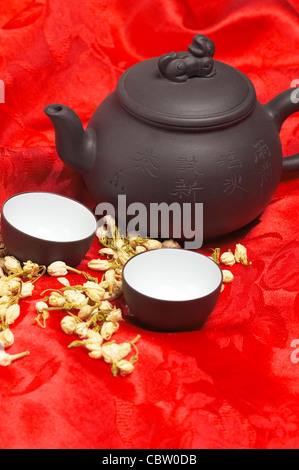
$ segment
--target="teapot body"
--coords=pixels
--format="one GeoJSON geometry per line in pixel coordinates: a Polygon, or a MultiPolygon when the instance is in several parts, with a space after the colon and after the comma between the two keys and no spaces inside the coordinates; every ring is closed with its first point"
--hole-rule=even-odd
{"type": "MultiPolygon", "coordinates": [[[[119,195],[125,195],[127,206],[133,203],[142,203],[150,215],[150,205],[154,203],[170,205],[175,202],[183,208],[187,202],[195,209],[195,203],[203,203],[203,236],[205,240],[223,235],[246,225],[261,214],[271,199],[279,183],[282,169],[282,149],[277,128],[263,105],[257,101],[250,115],[233,125],[211,128],[179,128],[168,126],[154,125],[136,117],[124,109],[119,102],[117,92],[112,92],[96,110],[90,120],[87,130],[96,134],[96,146],[97,152],[92,169],[84,177],[88,189],[97,203],[106,202],[111,203],[117,211],[119,195]]],[[[169,236],[173,235],[171,226],[169,236]]],[[[181,234],[180,238],[184,239],[184,233],[181,234]]]]}
{"type": "Polygon", "coordinates": [[[140,210],[146,226],[143,236],[188,239],[192,228],[197,228],[198,214],[202,217],[201,236],[205,240],[221,236],[244,226],[258,217],[269,203],[279,183],[282,170],[290,171],[299,170],[299,154],[283,158],[279,132],[284,121],[299,109],[298,88],[285,90],[263,106],[257,99],[253,84],[242,72],[228,64],[213,59],[215,48],[213,41],[198,33],[187,51],[166,53],[159,58],[152,58],[133,65],[123,73],[118,82],[117,89],[108,96],[96,110],[85,131],[79,117],[72,109],[60,104],[46,105],[45,112],[54,125],[58,155],[70,167],[82,174],[88,189],[97,204],[106,203],[113,205],[113,214],[127,221],[142,220],[134,215],[140,210]],[[119,196],[125,196],[125,204],[119,208],[119,196]],[[152,208],[156,211],[161,210],[156,218],[152,217],[152,208]],[[186,236],[185,212],[189,221],[186,236]],[[169,225],[167,235],[164,230],[167,219],[169,225]]]}

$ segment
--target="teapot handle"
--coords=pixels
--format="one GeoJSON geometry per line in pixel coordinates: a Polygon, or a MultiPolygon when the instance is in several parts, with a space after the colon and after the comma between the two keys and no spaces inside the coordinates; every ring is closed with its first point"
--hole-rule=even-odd
{"type": "MultiPolygon", "coordinates": [[[[282,124],[288,117],[294,113],[299,111],[299,87],[297,87],[286,90],[278,95],[270,101],[265,105],[266,110],[272,119],[278,130],[280,132],[282,124]]],[[[295,155],[284,157],[282,167],[284,171],[294,171],[299,170],[299,154],[295,154],[295,155]]]]}

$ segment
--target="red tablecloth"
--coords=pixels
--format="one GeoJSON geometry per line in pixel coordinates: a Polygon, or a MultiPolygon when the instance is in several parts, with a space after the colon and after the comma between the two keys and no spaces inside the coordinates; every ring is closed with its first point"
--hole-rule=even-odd
{"type": "MultiPolygon", "coordinates": [[[[299,288],[299,186],[298,173],[284,177],[271,203],[256,224],[216,243],[221,249],[233,248],[238,241],[247,247],[252,267],[235,265],[232,269],[236,279],[222,293],[216,308],[203,330],[189,333],[156,333],[144,330],[125,320],[114,338],[120,342],[141,334],[139,345],[140,358],[132,375],[126,378],[114,378],[105,362],[91,360],[82,349],[66,349],[71,339],[60,330],[61,313],[52,314],[45,330],[34,324],[36,302],[45,287],[59,287],[57,279],[45,277],[37,284],[32,298],[22,301],[21,315],[12,328],[16,341],[10,353],[28,349],[32,355],[0,370],[1,415],[0,426],[0,448],[109,448],[113,449],[210,448],[298,448],[298,376],[299,366],[293,340],[299,338],[299,288]]],[[[216,2],[192,0],[73,0],[69,3],[58,0],[12,0],[2,4],[0,14],[0,78],[5,84],[5,103],[0,103],[0,203],[16,192],[31,190],[48,190],[71,196],[92,207],[92,202],[80,177],[62,164],[55,151],[53,127],[43,112],[45,104],[61,102],[75,109],[86,124],[94,109],[115,87],[121,73],[135,62],[175,50],[184,50],[194,34],[203,33],[216,42],[216,58],[239,68],[254,82],[259,100],[264,103],[299,79],[299,55],[298,0],[225,0],[216,2]]],[[[298,152],[299,119],[297,114],[288,119],[281,133],[285,155],[298,152]]],[[[98,245],[96,241],[81,266],[97,255],[98,245]]]]}

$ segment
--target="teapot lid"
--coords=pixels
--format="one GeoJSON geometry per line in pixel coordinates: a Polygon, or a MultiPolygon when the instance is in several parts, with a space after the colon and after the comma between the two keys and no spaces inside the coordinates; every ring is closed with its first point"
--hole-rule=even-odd
{"type": "Polygon", "coordinates": [[[241,72],[232,66],[213,59],[215,48],[213,41],[200,34],[195,36],[187,52],[182,52],[165,54],[160,57],[143,61],[132,66],[120,77],[117,88],[117,93],[121,103],[130,113],[144,120],[161,125],[190,128],[207,128],[225,125],[239,121],[252,112],[256,102],[256,95],[254,87],[250,80],[241,72]]]}

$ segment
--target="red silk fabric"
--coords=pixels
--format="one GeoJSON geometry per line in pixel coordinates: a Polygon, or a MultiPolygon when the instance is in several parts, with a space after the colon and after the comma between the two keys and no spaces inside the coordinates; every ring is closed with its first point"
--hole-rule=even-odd
{"type": "MultiPolygon", "coordinates": [[[[92,360],[82,349],[67,349],[67,345],[76,338],[66,336],[60,329],[61,313],[52,314],[45,330],[34,324],[35,304],[42,289],[60,287],[57,279],[45,277],[36,285],[33,297],[21,302],[21,315],[12,327],[16,340],[9,352],[14,353],[29,349],[30,356],[0,370],[1,415],[0,426],[0,448],[101,448],[110,449],[283,448],[299,448],[298,364],[294,340],[299,339],[299,172],[283,177],[272,201],[257,223],[219,241],[217,245],[225,250],[241,242],[247,247],[252,266],[233,265],[234,283],[226,286],[212,315],[203,330],[187,333],[155,333],[142,329],[126,318],[114,338],[118,342],[130,340],[140,333],[139,348],[140,358],[132,375],[126,378],[114,378],[105,362],[92,360]]],[[[19,191],[46,190],[74,197],[90,207],[94,205],[79,175],[63,165],[55,152],[53,127],[42,109],[49,103],[64,103],[78,112],[85,126],[98,104],[114,89],[122,72],[136,62],[172,51],[184,50],[196,33],[205,34],[216,43],[216,59],[227,62],[243,71],[254,83],[259,100],[264,103],[299,79],[299,53],[298,0],[220,0],[216,1],[180,0],[73,0],[69,3],[58,0],[12,0],[2,3],[0,13],[0,78],[5,84],[5,103],[0,103],[0,202],[19,191]]],[[[281,133],[284,155],[299,152],[299,114],[287,119],[281,133]]],[[[84,270],[87,260],[97,257],[98,243],[97,239],[81,266],[84,270]]],[[[70,276],[71,283],[82,281],[76,276],[70,276]]],[[[209,245],[200,250],[208,254],[209,245]]]]}

